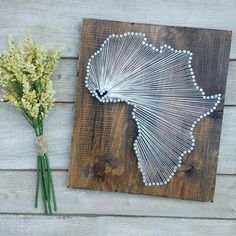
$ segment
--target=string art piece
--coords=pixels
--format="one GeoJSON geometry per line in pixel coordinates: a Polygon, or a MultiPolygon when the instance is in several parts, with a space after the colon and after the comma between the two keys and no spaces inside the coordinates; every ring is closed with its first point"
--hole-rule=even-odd
{"type": "Polygon", "coordinates": [[[136,123],[138,134],[133,146],[138,162],[138,167],[142,174],[143,181],[146,186],[155,186],[167,184],[175,174],[177,170],[181,165],[183,157],[187,154],[191,153],[195,146],[195,141],[193,133],[194,129],[199,121],[214,111],[220,102],[221,98],[221,94],[207,96],[203,90],[197,83],[191,64],[192,58],[192,52],[185,50],[177,50],[170,46],[165,44],[159,48],[147,42],[147,39],[144,33],[136,32],[128,32],[120,35],[113,34],[107,37],[98,50],[89,58],[87,66],[87,74],[85,80],[85,85],[93,96],[103,103],[108,103],[125,102],[133,107],[132,116],[136,123]]]}

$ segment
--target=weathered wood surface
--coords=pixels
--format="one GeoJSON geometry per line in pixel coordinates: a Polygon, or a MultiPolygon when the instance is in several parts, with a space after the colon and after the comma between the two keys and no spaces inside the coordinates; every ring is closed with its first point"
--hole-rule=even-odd
{"type": "MultiPolygon", "coordinates": [[[[218,166],[218,173],[223,174],[217,176],[215,199],[214,203],[207,203],[115,193],[107,193],[92,191],[66,189],[67,171],[53,173],[57,187],[59,210],[61,217],[48,217],[35,215],[43,212],[41,207],[37,210],[33,209],[34,183],[34,171],[26,171],[35,167],[33,140],[33,133],[21,116],[11,107],[0,103],[0,169],[6,169],[0,173],[0,235],[95,235],[123,235],[147,235],[203,235],[235,235],[235,205],[236,155],[235,140],[236,128],[236,107],[227,107],[224,111],[224,115],[218,166]],[[63,214],[134,215],[134,218],[124,217],[68,217],[63,214]],[[13,213],[29,214],[29,216],[18,216],[13,213]],[[210,219],[199,220],[194,217],[205,217],[210,219]],[[27,169],[24,171],[10,171],[13,169],[27,169]],[[227,220],[217,220],[216,218],[227,218],[227,220]],[[158,218],[146,217],[148,216],[158,216],[158,218]],[[168,218],[177,216],[185,218],[168,218]]],[[[67,169],[69,161],[70,138],[73,104],[63,104],[67,102],[74,102],[79,40],[80,35],[79,30],[82,17],[89,17],[116,20],[196,27],[225,29],[233,31],[233,38],[231,50],[231,58],[236,59],[236,2],[232,0],[217,1],[211,0],[188,1],[178,0],[165,1],[155,0],[144,1],[140,0],[130,1],[100,0],[98,8],[92,0],[27,1],[22,0],[18,1],[0,1],[0,50],[7,46],[6,37],[10,34],[20,40],[29,29],[41,41],[45,41],[48,46],[56,47],[65,44],[64,58],[60,63],[54,78],[58,101],[63,103],[56,105],[47,122],[47,135],[49,143],[50,157],[53,167],[57,169],[67,169]]],[[[236,61],[231,61],[229,71],[225,104],[230,105],[236,105],[236,61]]]]}
{"type": "MultiPolygon", "coordinates": [[[[81,190],[75,190],[66,187],[67,171],[53,171],[53,175],[55,183],[55,190],[57,194],[58,206],[58,214],[80,214],[111,215],[154,216],[177,217],[220,218],[236,218],[236,180],[234,176],[220,175],[217,176],[215,198],[213,203],[182,200],[178,200],[166,198],[128,194],[81,190]]],[[[34,214],[43,212],[43,208],[41,200],[38,210],[33,208],[34,201],[35,179],[35,171],[0,171],[0,212],[11,213],[32,213],[34,214]]]]}
{"type": "MultiPolygon", "coordinates": [[[[47,45],[56,47],[62,44],[66,46],[63,55],[67,57],[78,57],[78,46],[79,28],[82,18],[93,18],[134,22],[170,25],[220,29],[236,31],[236,9],[234,0],[226,0],[222,1],[208,0],[209,1],[202,0],[194,1],[172,0],[167,1],[155,0],[144,1],[142,0],[131,1],[123,0],[99,0],[99,6],[95,5],[93,0],[70,0],[66,1],[62,0],[58,1],[54,0],[49,1],[45,0],[39,1],[0,1],[0,7],[1,11],[0,18],[0,26],[1,32],[0,49],[7,47],[5,38],[10,34],[18,38],[22,38],[25,32],[30,29],[33,34],[43,41],[47,42],[47,45]]],[[[236,58],[236,34],[233,35],[231,54],[231,58],[236,58]]]]}
{"type": "Polygon", "coordinates": [[[236,105],[236,98],[235,94],[236,88],[236,61],[230,61],[228,75],[226,88],[226,92],[225,105],[236,105]]]}
{"type": "MultiPolygon", "coordinates": [[[[17,170],[26,169],[35,169],[35,161],[34,134],[23,117],[15,110],[15,108],[4,103],[5,104],[0,104],[0,128],[1,132],[0,139],[1,146],[0,151],[0,169],[19,169],[17,170]]],[[[45,132],[49,145],[49,156],[51,163],[52,169],[68,169],[71,144],[71,137],[73,118],[73,110],[74,104],[58,103],[54,107],[45,123],[45,132]]],[[[235,140],[236,126],[236,107],[229,106],[224,108],[224,114],[219,156],[218,165],[218,174],[236,174],[236,150],[235,146],[236,138],[235,140]]]]}
{"type": "Polygon", "coordinates": [[[186,199],[208,201],[213,200],[221,128],[227,74],[231,39],[231,32],[225,31],[153,25],[129,23],[102,20],[84,19],[81,32],[77,94],[72,140],[71,162],[70,162],[68,186],[73,188],[92,189],[103,191],[120,192],[153,195],[186,199]],[[146,33],[149,41],[156,45],[160,45],[166,42],[176,48],[182,48],[193,51],[194,55],[192,64],[198,79],[199,86],[203,88],[206,94],[222,94],[223,100],[214,113],[204,119],[196,128],[194,132],[197,145],[192,153],[185,156],[182,165],[172,180],[166,186],[144,186],[141,175],[137,165],[136,159],[133,149],[133,144],[137,134],[136,126],[131,116],[132,107],[124,103],[114,104],[103,104],[92,97],[84,83],[84,78],[86,74],[86,64],[89,57],[101,44],[106,36],[111,32],[119,34],[129,31],[146,33]]]}
{"type": "Polygon", "coordinates": [[[230,236],[235,231],[236,221],[232,220],[192,219],[159,218],[127,217],[106,217],[102,216],[98,217],[90,216],[86,217],[82,216],[76,216],[64,217],[56,216],[52,217],[20,215],[14,216],[10,215],[2,216],[1,214],[0,219],[1,236],[9,235],[14,236],[22,235],[27,236],[42,236],[46,235],[57,236],[62,236],[66,235],[75,236],[79,235],[94,236],[94,235],[99,236],[109,235],[116,236],[149,236],[154,235],[177,236],[210,236],[208,235],[220,236],[225,235],[230,236]]]}

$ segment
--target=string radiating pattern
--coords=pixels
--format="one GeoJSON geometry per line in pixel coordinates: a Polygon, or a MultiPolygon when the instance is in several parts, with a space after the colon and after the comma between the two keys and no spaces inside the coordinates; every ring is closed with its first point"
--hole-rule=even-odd
{"type": "Polygon", "coordinates": [[[142,174],[144,184],[148,186],[167,184],[171,179],[181,165],[183,157],[186,153],[191,153],[195,145],[195,141],[193,133],[194,128],[199,121],[214,111],[220,102],[221,98],[221,94],[207,96],[203,90],[198,85],[191,65],[192,55],[190,51],[175,49],[165,44],[159,48],[147,43],[147,39],[143,33],[137,32],[128,32],[120,35],[113,34],[106,38],[99,49],[89,58],[87,66],[87,75],[85,79],[85,86],[89,89],[90,93],[103,103],[112,102],[125,102],[133,106],[132,118],[136,121],[138,133],[137,137],[134,143],[134,150],[136,154],[138,162],[138,167],[142,174]]]}

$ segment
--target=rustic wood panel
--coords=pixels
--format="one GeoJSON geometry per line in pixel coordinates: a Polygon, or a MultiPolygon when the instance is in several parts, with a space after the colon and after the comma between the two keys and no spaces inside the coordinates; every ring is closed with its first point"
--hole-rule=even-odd
{"type": "MultiPolygon", "coordinates": [[[[56,91],[56,96],[57,102],[74,102],[75,100],[75,96],[76,86],[77,76],[78,58],[74,59],[61,59],[59,63],[55,72],[52,77],[54,85],[54,87],[56,91]]],[[[225,105],[236,105],[236,93],[235,95],[236,87],[236,61],[230,61],[227,82],[225,100],[225,105]]]]}
{"type": "MultiPolygon", "coordinates": [[[[146,1],[140,0],[131,1],[123,0],[99,0],[99,9],[93,0],[66,0],[54,0],[28,1],[23,0],[19,1],[0,1],[0,7],[1,11],[0,18],[0,49],[5,48],[7,44],[5,39],[10,33],[17,38],[22,38],[26,31],[29,30],[41,40],[46,42],[50,46],[57,47],[63,43],[66,47],[63,56],[70,57],[78,57],[78,40],[80,36],[78,32],[79,24],[83,17],[92,18],[105,19],[158,24],[207,28],[224,29],[236,31],[236,16],[235,12],[236,4],[234,0],[226,0],[222,1],[208,0],[209,1],[202,0],[194,1],[172,0],[167,1],[157,0],[150,0],[146,1]]],[[[236,58],[236,34],[233,35],[231,54],[231,58],[236,58]]]]}
{"type": "Polygon", "coordinates": [[[169,44],[176,48],[183,48],[194,52],[193,62],[199,85],[209,94],[221,93],[225,98],[225,90],[229,56],[231,32],[191,28],[172,27],[98,20],[84,19],[81,34],[77,95],[75,113],[70,167],[68,186],[74,188],[94,189],[104,191],[122,192],[155,195],[187,199],[208,201],[213,200],[215,180],[223,110],[223,101],[214,113],[205,119],[195,130],[195,135],[197,144],[193,153],[187,156],[177,174],[168,185],[147,187],[143,185],[133,150],[133,143],[136,136],[136,127],[131,117],[131,108],[124,104],[102,104],[92,97],[84,85],[84,79],[86,71],[86,63],[88,58],[111,32],[121,33],[129,31],[144,32],[154,45],[169,44]]]}
{"type": "MultiPolygon", "coordinates": [[[[35,155],[34,138],[34,134],[32,130],[19,112],[16,111],[15,108],[6,104],[0,104],[0,128],[1,132],[0,139],[1,146],[0,151],[0,169],[7,169],[11,170],[18,169],[35,169],[36,166],[34,157],[35,155]]],[[[51,163],[52,169],[68,169],[69,159],[71,144],[71,137],[73,117],[73,104],[67,104],[63,103],[61,104],[56,104],[45,123],[45,133],[49,146],[49,156],[51,163]]],[[[235,136],[236,130],[236,107],[225,107],[222,131],[221,137],[219,158],[218,165],[218,174],[236,174],[236,150],[235,146],[236,140],[235,136]]]]}
{"type": "Polygon", "coordinates": [[[156,235],[175,236],[187,236],[191,235],[195,236],[210,236],[208,235],[220,236],[224,235],[231,236],[235,235],[236,220],[220,220],[198,219],[186,219],[164,218],[153,218],[131,217],[106,217],[102,216],[98,217],[91,216],[87,217],[81,216],[62,217],[58,216],[51,217],[47,216],[17,215],[5,215],[7,216],[0,215],[0,226],[1,230],[0,235],[16,236],[20,235],[29,236],[42,236],[46,235],[57,236],[69,235],[74,236],[78,235],[95,236],[123,236],[127,235],[132,236],[152,236],[156,235]]]}
{"type": "MultiPolygon", "coordinates": [[[[213,203],[172,199],[159,197],[134,195],[134,194],[113,193],[105,192],[82,190],[75,190],[66,187],[67,171],[53,171],[53,175],[55,184],[55,190],[57,195],[58,209],[58,214],[80,214],[113,215],[126,215],[149,216],[184,217],[225,218],[229,219],[236,218],[236,177],[223,175],[217,176],[215,198],[213,203]]],[[[27,213],[34,214],[43,212],[42,202],[39,200],[39,208],[34,210],[35,178],[35,171],[0,171],[0,212],[11,213],[27,213]]]]}

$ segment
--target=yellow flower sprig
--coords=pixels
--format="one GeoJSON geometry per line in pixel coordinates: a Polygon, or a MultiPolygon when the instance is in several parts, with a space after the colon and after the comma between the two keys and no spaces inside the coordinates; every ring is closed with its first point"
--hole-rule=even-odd
{"type": "Polygon", "coordinates": [[[54,206],[54,210],[56,210],[56,203],[54,189],[48,157],[45,147],[45,141],[43,138],[43,121],[47,116],[55,101],[53,85],[50,77],[54,71],[59,59],[62,48],[58,50],[50,49],[48,51],[44,45],[39,45],[35,39],[28,33],[25,38],[24,45],[14,43],[13,38],[9,38],[9,48],[4,51],[0,54],[0,89],[3,96],[3,100],[15,106],[24,116],[32,126],[34,128],[37,139],[37,143],[39,151],[37,157],[37,180],[35,204],[37,208],[39,184],[41,181],[43,200],[46,213],[52,213],[51,204],[52,199],[54,206]]]}
{"type": "Polygon", "coordinates": [[[25,36],[25,46],[15,44],[11,37],[9,40],[9,49],[4,51],[0,56],[0,84],[2,87],[3,96],[4,100],[17,107],[21,111],[25,113],[29,118],[34,119],[40,116],[43,118],[47,117],[49,111],[55,101],[54,97],[55,93],[53,89],[52,82],[50,78],[55,69],[62,49],[56,51],[51,48],[48,52],[44,45],[39,46],[36,40],[33,39],[29,33],[25,36]]]}

